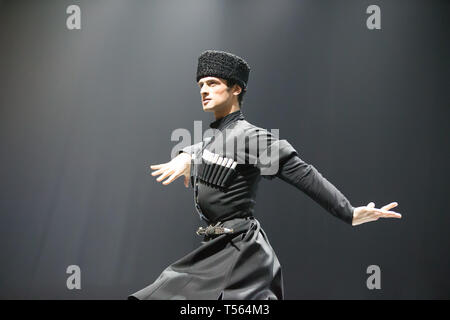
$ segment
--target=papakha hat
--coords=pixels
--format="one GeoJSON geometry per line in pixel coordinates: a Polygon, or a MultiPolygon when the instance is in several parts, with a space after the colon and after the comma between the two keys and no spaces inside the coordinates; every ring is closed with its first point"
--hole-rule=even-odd
{"type": "Polygon", "coordinates": [[[234,79],[241,86],[243,90],[246,90],[249,76],[250,68],[247,62],[239,56],[227,52],[215,50],[206,50],[198,57],[197,78],[196,76],[197,83],[201,78],[211,76],[226,79],[234,79]]]}

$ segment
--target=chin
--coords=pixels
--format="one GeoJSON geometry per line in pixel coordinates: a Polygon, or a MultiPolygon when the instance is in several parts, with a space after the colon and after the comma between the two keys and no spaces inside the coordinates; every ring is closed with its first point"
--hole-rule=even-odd
{"type": "Polygon", "coordinates": [[[207,106],[203,106],[203,110],[207,112],[209,112],[214,111],[215,107],[214,109],[214,106],[213,106],[205,105],[207,106]]]}

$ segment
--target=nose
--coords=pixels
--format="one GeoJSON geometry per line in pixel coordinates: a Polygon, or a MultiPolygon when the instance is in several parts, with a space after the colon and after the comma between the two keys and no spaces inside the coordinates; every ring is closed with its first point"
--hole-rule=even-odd
{"type": "Polygon", "coordinates": [[[207,86],[205,85],[203,85],[200,90],[200,94],[203,96],[208,94],[207,86]]]}

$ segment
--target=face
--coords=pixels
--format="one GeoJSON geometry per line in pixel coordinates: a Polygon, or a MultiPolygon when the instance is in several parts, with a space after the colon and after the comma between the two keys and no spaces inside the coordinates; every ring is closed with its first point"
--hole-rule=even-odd
{"type": "Polygon", "coordinates": [[[217,111],[221,109],[225,108],[233,104],[233,102],[237,101],[237,98],[241,91],[240,87],[236,85],[231,88],[227,86],[226,80],[216,77],[203,77],[198,82],[202,101],[203,111],[217,111]]]}

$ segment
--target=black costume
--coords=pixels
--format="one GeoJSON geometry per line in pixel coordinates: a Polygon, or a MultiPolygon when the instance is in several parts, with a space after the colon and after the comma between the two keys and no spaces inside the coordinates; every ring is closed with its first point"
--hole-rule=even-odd
{"type": "MultiPolygon", "coordinates": [[[[283,299],[283,280],[281,267],[276,255],[258,221],[254,216],[254,209],[258,183],[262,177],[269,179],[277,177],[296,187],[305,193],[333,215],[351,225],[354,209],[344,195],[329,182],[311,165],[300,159],[295,149],[285,140],[280,140],[267,130],[257,127],[246,121],[242,112],[239,110],[209,124],[211,128],[217,129],[213,136],[180,151],[188,153],[192,156],[190,185],[194,188],[194,202],[201,219],[210,225],[207,229],[200,228],[197,233],[203,236],[203,240],[197,249],[167,267],[152,284],[129,296],[130,299],[223,299],[232,300],[265,299],[283,299]],[[237,139],[245,142],[230,148],[226,146],[237,139]],[[270,163],[261,160],[271,158],[270,163]]],[[[209,70],[201,75],[213,73],[209,70]]],[[[245,87],[247,79],[241,82],[245,87]]]]}

